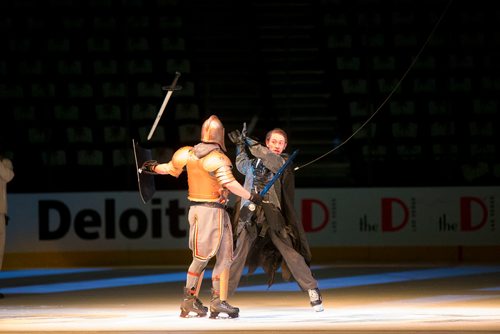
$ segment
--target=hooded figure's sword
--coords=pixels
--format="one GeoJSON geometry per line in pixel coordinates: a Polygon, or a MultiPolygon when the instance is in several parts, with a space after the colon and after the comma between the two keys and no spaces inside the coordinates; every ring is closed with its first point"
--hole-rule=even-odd
{"type": "Polygon", "coordinates": [[[287,167],[291,164],[293,160],[296,156],[297,155],[299,150],[297,149],[290,155],[286,161],[280,168],[269,182],[265,185],[263,189],[259,194],[263,196],[269,191],[272,186],[276,181],[283,173],[287,167]]]}
{"type": "MultiPolygon", "coordinates": [[[[262,197],[267,194],[267,193],[273,185],[276,182],[286,169],[292,162],[300,150],[297,149],[291,154],[285,162],[275,174],[273,177],[264,187],[259,193],[262,197]]],[[[249,224],[257,205],[251,202],[248,204],[243,206],[240,211],[239,220],[239,224],[243,224],[245,225],[249,224]]]]}

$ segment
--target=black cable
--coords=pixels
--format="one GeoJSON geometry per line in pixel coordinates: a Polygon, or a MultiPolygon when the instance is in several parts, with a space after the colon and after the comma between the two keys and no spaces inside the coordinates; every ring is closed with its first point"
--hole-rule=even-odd
{"type": "Polygon", "coordinates": [[[431,31],[428,37],[411,63],[405,72],[386,98],[381,104],[364,123],[345,140],[341,143],[329,151],[305,164],[298,166],[294,168],[295,171],[299,169],[307,166],[319,160],[338,149],[348,142],[352,138],[366,125],[371,121],[371,120],[387,102],[397,90],[405,78],[417,61],[420,55],[423,51],[431,39],[437,28],[440,23],[444,17],[450,6],[453,0],[449,0],[445,8],[431,31]]]}

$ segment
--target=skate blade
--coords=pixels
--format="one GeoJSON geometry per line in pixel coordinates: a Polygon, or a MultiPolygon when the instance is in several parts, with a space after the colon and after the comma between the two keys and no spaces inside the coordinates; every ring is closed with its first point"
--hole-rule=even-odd
{"type": "Polygon", "coordinates": [[[313,306],[314,311],[316,312],[320,312],[324,311],[323,305],[321,304],[313,306]]]}
{"type": "Polygon", "coordinates": [[[227,313],[216,313],[212,312],[209,318],[212,319],[232,319],[237,318],[239,317],[239,313],[225,314],[227,313]],[[223,316],[224,315],[226,316],[223,316]]]}
{"type": "Polygon", "coordinates": [[[181,311],[180,316],[182,318],[198,318],[205,317],[207,314],[193,312],[189,312],[181,311]]]}

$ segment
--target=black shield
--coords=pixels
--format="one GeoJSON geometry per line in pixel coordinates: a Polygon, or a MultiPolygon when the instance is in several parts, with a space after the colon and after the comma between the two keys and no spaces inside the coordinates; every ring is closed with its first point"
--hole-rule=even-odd
{"type": "Polygon", "coordinates": [[[142,167],[143,163],[149,160],[152,160],[152,155],[151,150],[143,148],[133,139],[133,146],[137,177],[138,183],[138,187],[141,198],[144,203],[147,203],[153,196],[156,190],[155,186],[154,175],[142,172],[141,173],[139,167],[142,167]]]}

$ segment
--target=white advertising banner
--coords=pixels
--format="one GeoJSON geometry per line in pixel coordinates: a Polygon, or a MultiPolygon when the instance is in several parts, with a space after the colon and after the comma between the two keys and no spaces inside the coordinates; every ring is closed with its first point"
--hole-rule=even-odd
{"type": "MultiPolygon", "coordinates": [[[[296,189],[296,210],[307,234],[311,247],[356,246],[477,246],[500,245],[499,215],[500,209],[500,187],[449,187],[445,188],[364,188],[296,189]]],[[[8,199],[10,222],[7,228],[6,252],[112,251],[186,249],[188,230],[187,216],[189,205],[185,191],[158,191],[150,203],[143,205],[137,192],[55,193],[33,194],[10,194],[8,199]]]]}

